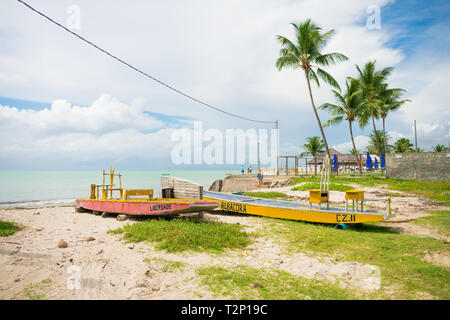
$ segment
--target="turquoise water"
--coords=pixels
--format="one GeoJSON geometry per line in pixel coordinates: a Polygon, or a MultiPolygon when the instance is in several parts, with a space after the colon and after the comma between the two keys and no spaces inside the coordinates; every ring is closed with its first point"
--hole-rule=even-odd
{"type": "MultiPolygon", "coordinates": [[[[51,205],[63,205],[72,204],[74,199],[89,197],[90,188],[90,184],[102,184],[102,176],[101,171],[0,171],[0,208],[15,207],[39,207],[51,205]]],[[[160,178],[162,174],[168,174],[171,176],[192,180],[204,186],[206,191],[214,180],[223,178],[230,173],[238,173],[238,171],[204,170],[189,170],[183,171],[167,170],[165,171],[121,171],[123,187],[131,189],[138,188],[149,188],[154,189],[155,195],[159,195],[160,183],[160,178]]],[[[114,179],[117,184],[119,179],[114,179]]]]}

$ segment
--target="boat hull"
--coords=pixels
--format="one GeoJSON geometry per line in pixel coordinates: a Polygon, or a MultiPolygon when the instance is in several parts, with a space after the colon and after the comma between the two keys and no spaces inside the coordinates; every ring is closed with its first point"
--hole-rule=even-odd
{"type": "Polygon", "coordinates": [[[287,201],[270,200],[250,197],[226,194],[214,192],[204,192],[204,198],[219,201],[219,210],[239,214],[246,214],[291,220],[295,220],[319,223],[340,224],[350,224],[374,222],[382,221],[392,216],[388,213],[376,211],[366,211],[362,212],[356,211],[348,211],[338,208],[331,208],[326,210],[315,208],[309,208],[309,205],[287,201]]]}
{"type": "Polygon", "coordinates": [[[102,200],[80,199],[75,201],[77,208],[82,208],[87,210],[120,214],[142,216],[159,216],[193,212],[210,211],[218,207],[218,202],[214,200],[210,201],[205,200],[191,201],[135,201],[113,200],[102,200]]]}

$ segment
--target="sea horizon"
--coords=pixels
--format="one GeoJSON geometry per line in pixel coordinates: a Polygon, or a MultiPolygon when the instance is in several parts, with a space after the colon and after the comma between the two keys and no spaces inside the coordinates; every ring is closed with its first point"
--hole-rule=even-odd
{"type": "MultiPolygon", "coordinates": [[[[9,208],[36,208],[50,206],[64,206],[74,204],[75,199],[89,197],[90,188],[90,184],[101,184],[102,180],[102,170],[76,170],[0,170],[0,209],[9,208]]],[[[207,190],[215,180],[225,178],[227,174],[234,174],[239,173],[239,170],[212,170],[204,169],[201,170],[116,170],[116,173],[122,173],[122,185],[124,188],[135,189],[142,188],[153,189],[155,196],[159,196],[160,184],[160,178],[163,174],[191,180],[200,184],[207,190]]]]}

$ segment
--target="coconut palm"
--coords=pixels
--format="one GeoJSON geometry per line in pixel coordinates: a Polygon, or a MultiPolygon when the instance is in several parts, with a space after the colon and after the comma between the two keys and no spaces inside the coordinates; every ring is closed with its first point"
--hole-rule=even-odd
{"type": "MultiPolygon", "coordinates": [[[[352,123],[363,118],[366,112],[365,103],[362,97],[362,91],[360,88],[358,80],[349,78],[346,82],[346,91],[343,95],[336,90],[332,90],[338,104],[325,103],[320,106],[319,109],[328,111],[332,116],[332,118],[325,122],[324,126],[340,123],[343,120],[348,121],[349,128],[353,147],[356,151],[352,128],[352,123]]],[[[362,169],[361,162],[356,153],[355,154],[356,160],[359,165],[360,174],[362,174],[362,169]]]]}
{"type": "Polygon", "coordinates": [[[367,114],[364,123],[368,123],[370,117],[371,118],[376,140],[376,147],[379,155],[381,156],[382,151],[379,137],[376,133],[377,131],[375,121],[380,116],[379,111],[379,94],[381,87],[387,76],[391,73],[393,69],[392,67],[388,67],[381,70],[375,70],[375,61],[371,61],[365,64],[363,71],[357,64],[356,68],[359,74],[359,79],[361,88],[366,101],[367,114]]]}
{"type": "Polygon", "coordinates": [[[386,132],[385,121],[387,116],[390,112],[398,110],[403,104],[411,101],[408,99],[400,100],[401,95],[406,91],[404,89],[396,88],[388,88],[388,83],[384,83],[380,86],[379,95],[379,103],[378,108],[379,114],[382,119],[383,127],[383,132],[384,150],[387,151],[386,132]]]}
{"type": "Polygon", "coordinates": [[[433,152],[443,152],[447,151],[447,147],[446,149],[445,145],[437,144],[436,146],[432,147],[433,152]]]}
{"type": "Polygon", "coordinates": [[[410,152],[414,151],[413,146],[409,139],[405,138],[399,138],[394,144],[394,152],[404,153],[406,152],[410,152]]]}
{"type": "Polygon", "coordinates": [[[302,156],[308,154],[314,157],[315,169],[315,175],[317,175],[317,155],[324,152],[324,144],[322,139],[318,136],[315,136],[311,137],[307,137],[306,139],[307,143],[302,146],[308,151],[301,154],[302,156]]]}
{"type": "MultiPolygon", "coordinates": [[[[383,139],[383,132],[380,130],[376,130],[376,135],[372,132],[369,136],[369,144],[367,148],[367,151],[371,154],[377,154],[378,150],[377,145],[377,140],[380,141],[383,139]]],[[[381,152],[383,153],[387,153],[394,147],[391,145],[389,145],[389,141],[391,137],[390,137],[388,133],[386,133],[386,140],[387,144],[386,145],[387,149],[385,149],[384,145],[381,145],[381,152]]]]}
{"type": "Polygon", "coordinates": [[[303,69],[308,87],[311,102],[328,156],[331,158],[327,142],[319,116],[313,98],[310,80],[314,81],[320,87],[319,78],[330,85],[340,90],[339,85],[335,79],[328,73],[320,67],[326,67],[335,63],[348,60],[345,55],[338,53],[322,53],[321,51],[325,46],[328,40],[334,35],[335,31],[333,30],[323,33],[321,28],[310,19],[297,24],[291,23],[295,30],[295,39],[294,42],[281,35],[276,36],[281,45],[280,55],[276,62],[276,66],[279,71],[286,67],[299,68],[303,69]]]}

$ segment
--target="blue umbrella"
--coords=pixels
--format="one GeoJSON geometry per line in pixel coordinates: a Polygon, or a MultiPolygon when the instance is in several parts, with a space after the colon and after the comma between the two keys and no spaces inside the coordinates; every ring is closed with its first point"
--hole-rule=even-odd
{"type": "Polygon", "coordinates": [[[385,168],[385,156],[382,152],[381,157],[381,162],[380,164],[381,168],[385,168]]]}
{"type": "Polygon", "coordinates": [[[376,157],[375,159],[374,166],[377,170],[379,166],[378,165],[378,161],[376,157]]]}
{"type": "Polygon", "coordinates": [[[372,160],[368,151],[367,154],[366,166],[368,169],[372,168],[372,160]]]}
{"type": "Polygon", "coordinates": [[[338,167],[338,161],[337,156],[338,155],[334,154],[333,161],[333,168],[337,169],[338,167]]]}

